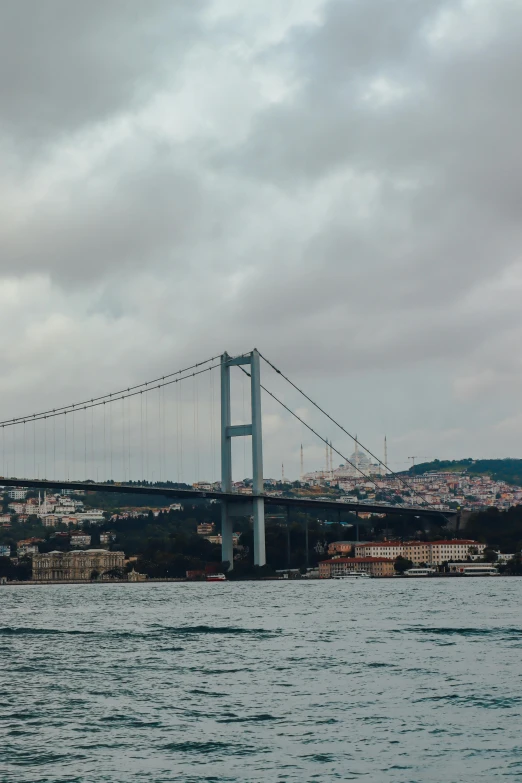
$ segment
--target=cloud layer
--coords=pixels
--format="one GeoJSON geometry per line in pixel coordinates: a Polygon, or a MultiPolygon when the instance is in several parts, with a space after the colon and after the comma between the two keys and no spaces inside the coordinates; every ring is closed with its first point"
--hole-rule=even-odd
{"type": "MultiPolygon", "coordinates": [[[[8,416],[139,381],[223,350],[241,352],[257,345],[377,451],[386,430],[393,467],[403,467],[410,453],[430,457],[519,456],[522,328],[518,309],[522,284],[520,208],[522,188],[520,73],[522,66],[522,19],[518,0],[402,0],[316,0],[275,2],[90,2],[88,12],[66,0],[6,0],[0,10],[1,77],[0,168],[0,326],[6,338],[1,389],[8,416]]],[[[267,420],[267,473],[277,473],[284,458],[289,475],[298,473],[299,434],[267,420]]],[[[310,461],[320,458],[309,442],[310,461]]]]}

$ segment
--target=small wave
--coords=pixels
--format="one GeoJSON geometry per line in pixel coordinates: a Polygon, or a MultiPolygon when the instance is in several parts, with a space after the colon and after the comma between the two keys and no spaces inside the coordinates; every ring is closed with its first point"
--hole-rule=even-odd
{"type": "Polygon", "coordinates": [[[276,632],[258,628],[251,629],[247,628],[232,626],[222,626],[196,625],[194,626],[164,627],[158,632],[163,633],[167,633],[175,635],[181,635],[192,634],[197,635],[201,634],[210,635],[214,634],[223,635],[244,635],[271,636],[276,632]]]}
{"type": "Polygon", "coordinates": [[[241,717],[239,716],[233,716],[217,720],[218,723],[232,723],[255,722],[276,721],[280,719],[275,716],[265,713],[257,715],[241,717]]]}
{"type": "Polygon", "coordinates": [[[5,627],[0,627],[0,636],[31,635],[82,635],[89,634],[92,632],[79,630],[63,630],[47,628],[19,627],[3,626],[5,627]]]}
{"type": "Polygon", "coordinates": [[[383,662],[370,662],[372,663],[367,663],[366,666],[370,668],[383,668],[394,667],[394,664],[387,663],[383,662]]]}
{"type": "Polygon", "coordinates": [[[100,721],[104,723],[111,723],[124,724],[124,725],[136,728],[145,727],[157,727],[161,725],[160,721],[142,719],[124,714],[114,714],[100,718],[100,721]]]}
{"type": "Polygon", "coordinates": [[[185,753],[203,754],[224,753],[236,755],[243,755],[252,753],[252,749],[237,745],[219,741],[209,741],[205,742],[193,741],[186,741],[184,742],[174,742],[168,743],[162,746],[163,750],[185,753]]]}
{"type": "Polygon", "coordinates": [[[478,707],[489,709],[509,709],[518,706],[522,703],[522,697],[517,696],[509,697],[494,697],[469,695],[451,694],[439,695],[423,697],[415,700],[415,703],[422,702],[451,702],[452,704],[465,706],[478,707]]]}
{"type": "MultiPolygon", "coordinates": [[[[511,627],[503,628],[449,627],[435,627],[413,626],[404,630],[411,632],[422,633],[433,635],[447,636],[482,637],[495,637],[518,638],[522,637],[522,628],[511,627]]],[[[405,632],[398,629],[393,632],[405,632]]]]}

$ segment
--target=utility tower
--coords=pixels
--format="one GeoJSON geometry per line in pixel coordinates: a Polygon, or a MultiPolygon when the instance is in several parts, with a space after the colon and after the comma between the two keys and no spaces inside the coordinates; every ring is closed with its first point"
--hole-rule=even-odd
{"type": "Polygon", "coordinates": [[[222,560],[230,562],[230,570],[233,566],[232,517],[249,513],[253,515],[254,537],[254,564],[261,566],[266,565],[265,526],[263,489],[264,491],[263,473],[261,406],[260,361],[259,352],[255,350],[250,353],[233,359],[225,352],[221,357],[221,452],[222,492],[232,493],[232,437],[252,437],[252,465],[253,473],[252,500],[245,499],[245,503],[238,504],[222,501],[222,560]],[[251,424],[231,425],[231,394],[230,371],[231,366],[250,366],[251,396],[251,424]]]}

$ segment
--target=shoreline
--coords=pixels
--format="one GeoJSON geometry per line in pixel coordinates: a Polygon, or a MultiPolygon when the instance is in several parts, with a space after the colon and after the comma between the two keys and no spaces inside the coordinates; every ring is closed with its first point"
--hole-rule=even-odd
{"type": "MultiPolygon", "coordinates": [[[[165,583],[186,584],[215,584],[215,581],[199,580],[189,580],[185,578],[154,578],[146,580],[132,581],[121,580],[107,581],[65,580],[39,580],[11,581],[0,583],[0,588],[14,586],[21,586],[90,585],[94,586],[105,585],[117,586],[126,585],[141,585],[165,583]]],[[[381,577],[373,577],[371,581],[387,581],[391,580],[412,581],[422,580],[427,581],[442,579],[461,580],[467,580],[471,578],[486,579],[497,579],[503,577],[512,578],[521,577],[522,574],[504,574],[490,575],[449,573],[447,574],[437,574],[429,576],[407,576],[397,575],[381,577]]],[[[299,579],[286,579],[282,577],[268,578],[258,579],[228,579],[222,583],[229,584],[249,582],[263,582],[308,583],[341,582],[342,580],[332,578],[328,579],[307,578],[299,579]]]]}

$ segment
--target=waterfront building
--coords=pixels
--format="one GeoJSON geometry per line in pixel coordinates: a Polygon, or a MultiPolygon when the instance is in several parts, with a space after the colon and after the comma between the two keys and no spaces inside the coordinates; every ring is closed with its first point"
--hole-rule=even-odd
{"type": "Polygon", "coordinates": [[[439,565],[445,562],[458,560],[465,561],[469,555],[478,555],[482,556],[487,544],[477,542],[472,540],[445,540],[430,542],[430,564],[439,565]]]}
{"type": "Polygon", "coordinates": [[[454,540],[433,541],[429,542],[417,541],[402,542],[398,541],[370,542],[355,545],[355,557],[381,556],[394,560],[400,556],[410,560],[415,564],[426,563],[433,565],[439,565],[450,560],[465,560],[474,556],[482,556],[487,545],[473,540],[454,539],[454,540]]]}
{"type": "Polygon", "coordinates": [[[352,572],[363,572],[375,577],[380,577],[391,576],[395,573],[393,561],[388,558],[380,557],[357,557],[351,558],[338,557],[328,560],[319,562],[319,577],[323,579],[346,575],[352,572]]]}
{"type": "Polygon", "coordinates": [[[137,572],[136,572],[134,568],[128,573],[128,574],[127,578],[129,582],[139,582],[146,581],[147,578],[145,574],[137,572]]]}
{"type": "Polygon", "coordinates": [[[54,551],[49,553],[34,555],[33,560],[33,581],[89,581],[95,574],[103,579],[105,574],[113,569],[124,567],[125,557],[123,552],[112,552],[102,549],[92,549],[67,552],[54,551]]]}
{"type": "Polygon", "coordinates": [[[10,557],[11,551],[11,550],[10,546],[6,545],[0,545],[0,557],[10,557]]]}

